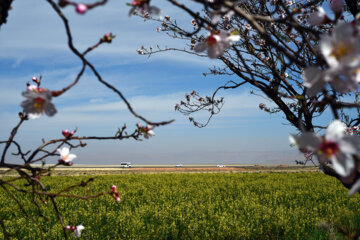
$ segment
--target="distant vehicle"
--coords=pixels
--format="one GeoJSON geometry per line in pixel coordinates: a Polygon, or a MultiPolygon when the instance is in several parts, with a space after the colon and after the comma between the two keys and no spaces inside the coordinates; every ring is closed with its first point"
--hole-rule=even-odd
{"type": "Polygon", "coordinates": [[[184,165],[182,164],[179,164],[175,165],[175,167],[182,167],[184,165]]]}
{"type": "Polygon", "coordinates": [[[131,162],[121,162],[120,165],[121,167],[126,168],[131,168],[132,167],[131,162]]]}
{"type": "Polygon", "coordinates": [[[216,166],[220,168],[227,167],[225,165],[218,165],[216,166]]]}

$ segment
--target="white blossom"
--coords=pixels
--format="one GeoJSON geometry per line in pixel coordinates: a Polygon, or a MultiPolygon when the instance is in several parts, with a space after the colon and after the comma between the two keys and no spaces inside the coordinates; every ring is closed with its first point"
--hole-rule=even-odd
{"type": "Polygon", "coordinates": [[[345,135],[345,128],[343,122],[336,120],[329,124],[326,130],[325,136],[320,137],[312,132],[303,132],[301,136],[291,135],[289,138],[291,143],[295,143],[301,151],[311,151],[318,156],[319,160],[323,162],[331,162],[334,169],[340,176],[345,177],[349,176],[355,168],[355,164],[354,160],[352,156],[360,153],[360,136],[349,136],[345,135]]]}
{"type": "Polygon", "coordinates": [[[76,230],[74,232],[74,236],[77,237],[81,237],[81,233],[83,229],[84,230],[85,227],[81,224],[81,225],[76,226],[76,230]]]}
{"type": "Polygon", "coordinates": [[[147,125],[144,129],[145,133],[144,134],[144,138],[148,139],[149,138],[155,136],[155,132],[151,129],[154,129],[154,126],[150,125],[147,125]]]}
{"type": "Polygon", "coordinates": [[[55,115],[57,111],[54,106],[51,102],[52,95],[51,92],[46,89],[40,88],[36,86],[32,85],[27,88],[27,91],[22,92],[22,94],[26,99],[21,103],[21,107],[23,107],[25,113],[27,113],[31,119],[38,118],[45,112],[45,114],[49,116],[53,116],[55,115]]]}
{"type": "Polygon", "coordinates": [[[215,32],[210,34],[205,40],[200,42],[195,45],[194,50],[196,52],[202,52],[206,50],[207,50],[208,56],[213,59],[222,56],[225,50],[231,46],[232,42],[239,41],[241,36],[232,34],[229,32],[224,30],[220,30],[220,32],[215,32]]]}
{"type": "Polygon", "coordinates": [[[72,160],[76,158],[76,155],[75,154],[71,154],[69,148],[67,147],[63,147],[62,149],[58,149],[56,150],[60,153],[60,157],[63,162],[66,163],[72,162],[72,160]]]}
{"type": "Polygon", "coordinates": [[[357,90],[358,84],[360,81],[360,73],[359,69],[360,65],[360,39],[357,35],[356,37],[354,28],[351,24],[340,22],[335,27],[331,35],[322,35],[320,43],[320,50],[329,66],[329,68],[325,70],[321,70],[315,67],[310,67],[304,70],[303,74],[304,86],[308,88],[307,93],[308,95],[313,96],[325,88],[327,81],[337,92],[345,93],[357,90]]]}

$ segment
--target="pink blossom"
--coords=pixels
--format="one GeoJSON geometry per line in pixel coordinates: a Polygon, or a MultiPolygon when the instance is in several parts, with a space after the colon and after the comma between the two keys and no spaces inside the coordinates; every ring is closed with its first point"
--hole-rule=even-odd
{"type": "Polygon", "coordinates": [[[115,192],[117,187],[115,186],[117,185],[112,185],[111,190],[113,192],[115,192]]]}

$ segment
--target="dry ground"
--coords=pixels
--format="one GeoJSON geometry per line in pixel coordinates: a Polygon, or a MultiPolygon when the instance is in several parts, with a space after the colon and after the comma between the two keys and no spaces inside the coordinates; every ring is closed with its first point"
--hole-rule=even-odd
{"type": "MultiPolygon", "coordinates": [[[[205,165],[207,166],[190,166],[176,167],[163,165],[163,166],[156,165],[154,166],[143,166],[128,168],[123,168],[119,166],[112,166],[100,165],[96,166],[92,165],[82,165],[84,166],[77,165],[79,166],[65,167],[59,167],[52,171],[52,175],[66,176],[67,175],[71,176],[86,175],[102,175],[125,174],[145,174],[168,173],[238,173],[261,172],[310,172],[319,171],[319,169],[315,167],[309,166],[304,167],[302,166],[290,166],[282,165],[276,166],[254,165],[233,166],[225,167],[220,167],[205,165]]],[[[0,176],[13,176],[18,174],[13,171],[8,172],[4,169],[0,169],[0,176]]]]}

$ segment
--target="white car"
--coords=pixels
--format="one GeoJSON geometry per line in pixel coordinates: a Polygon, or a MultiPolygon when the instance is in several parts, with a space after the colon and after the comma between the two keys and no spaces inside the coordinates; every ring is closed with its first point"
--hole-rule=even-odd
{"type": "Polygon", "coordinates": [[[184,165],[182,164],[179,164],[175,165],[175,167],[182,167],[184,165]]]}
{"type": "Polygon", "coordinates": [[[121,162],[120,166],[124,168],[131,168],[132,166],[130,162],[121,162]]]}
{"type": "Polygon", "coordinates": [[[225,165],[218,165],[216,166],[220,168],[227,167],[225,165]]]}

